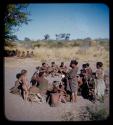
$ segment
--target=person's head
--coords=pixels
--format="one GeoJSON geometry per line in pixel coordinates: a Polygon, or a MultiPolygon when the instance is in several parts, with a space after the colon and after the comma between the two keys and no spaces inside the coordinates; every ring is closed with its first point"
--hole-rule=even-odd
{"type": "Polygon", "coordinates": [[[75,60],[71,60],[70,65],[71,68],[73,68],[77,66],[78,62],[75,60]]]}
{"type": "Polygon", "coordinates": [[[51,65],[54,66],[55,66],[55,62],[51,62],[51,65]]]}
{"type": "Polygon", "coordinates": [[[92,78],[95,79],[96,77],[96,73],[94,71],[92,74],[92,78]]]}
{"type": "Polygon", "coordinates": [[[26,52],[29,53],[29,51],[26,52]]]}
{"type": "Polygon", "coordinates": [[[24,50],[22,53],[25,54],[24,50]]]}
{"type": "Polygon", "coordinates": [[[19,74],[16,74],[16,78],[19,79],[21,77],[21,73],[17,73],[19,74]]]}
{"type": "Polygon", "coordinates": [[[81,69],[80,72],[80,74],[83,74],[83,69],[81,69]]]}
{"type": "Polygon", "coordinates": [[[32,86],[36,86],[36,82],[32,82],[32,86]]]}
{"type": "Polygon", "coordinates": [[[65,88],[64,85],[60,84],[59,87],[60,89],[64,89],[65,88]]]}
{"type": "Polygon", "coordinates": [[[42,63],[42,66],[45,67],[46,67],[46,63],[42,63]]]}
{"type": "Polygon", "coordinates": [[[86,63],[86,67],[89,67],[91,65],[88,63],[86,63]]]}
{"type": "Polygon", "coordinates": [[[84,70],[86,68],[86,64],[83,64],[82,67],[84,70]]]}
{"type": "Polygon", "coordinates": [[[84,75],[83,74],[79,74],[78,79],[79,80],[84,78],[84,75]]]}
{"type": "Polygon", "coordinates": [[[58,86],[57,81],[53,81],[53,89],[56,88],[58,89],[59,85],[58,86]]]}
{"type": "Polygon", "coordinates": [[[62,85],[60,83],[59,88],[62,88],[62,85]]]}
{"type": "Polygon", "coordinates": [[[97,69],[100,68],[104,67],[103,66],[103,63],[101,62],[97,62],[96,65],[97,69]]]}
{"type": "Polygon", "coordinates": [[[83,78],[85,76],[83,74],[79,74],[80,78],[83,78]]]}
{"type": "Polygon", "coordinates": [[[23,69],[22,71],[21,69],[21,75],[26,75],[27,74],[27,70],[23,69]]]}
{"type": "Polygon", "coordinates": [[[44,72],[39,72],[39,77],[43,77],[44,76],[44,72]]]}
{"type": "Polygon", "coordinates": [[[47,67],[50,67],[48,66],[50,65],[46,64],[47,67]]]}
{"type": "Polygon", "coordinates": [[[36,67],[36,70],[39,70],[40,68],[40,66],[36,67]]]}
{"type": "Polygon", "coordinates": [[[61,62],[61,66],[64,66],[64,62],[61,62]]]}

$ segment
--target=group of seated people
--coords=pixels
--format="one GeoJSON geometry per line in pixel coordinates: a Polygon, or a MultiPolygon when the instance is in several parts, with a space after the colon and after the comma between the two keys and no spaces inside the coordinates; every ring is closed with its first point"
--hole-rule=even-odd
{"type": "MultiPolygon", "coordinates": [[[[97,75],[98,71],[96,72],[92,72],[92,70],[89,64],[89,63],[84,64],[82,65],[82,69],[80,70],[80,74],[77,74],[78,68],[77,66],[78,62],[74,60],[72,60],[70,64],[70,67],[73,69],[68,69],[62,61],[60,66],[58,66],[54,63],[56,62],[52,62],[50,67],[48,64],[44,63],[43,62],[41,67],[36,67],[36,71],[37,70],[33,75],[31,79],[30,84],[27,77],[27,70],[22,69],[20,74],[19,72],[16,77],[17,77],[17,81],[15,83],[15,87],[14,87],[9,90],[13,93],[16,89],[17,91],[15,92],[17,92],[22,96],[24,100],[28,100],[32,102],[34,99],[34,101],[38,101],[39,103],[44,102],[44,98],[46,95],[46,97],[45,101],[51,105],[49,106],[56,106],[60,103],[66,103],[67,101],[76,102],[76,98],[78,94],[79,95],[86,99],[91,100],[89,101],[95,102],[96,100],[96,94],[100,94],[104,91],[103,90],[99,90],[102,91],[101,93],[97,92],[98,93],[95,92],[96,88],[96,79],[99,79],[97,75]],[[49,75],[51,75],[51,77],[55,77],[56,76],[61,75],[61,81],[53,81],[52,86],[52,87],[48,89],[49,81],[45,78],[49,75]]],[[[99,62],[96,64],[102,66],[102,64],[103,63],[99,62]]],[[[105,81],[107,80],[103,78],[104,82],[105,81]]],[[[97,89],[99,92],[98,86],[97,89]]]]}
{"type": "MultiPolygon", "coordinates": [[[[51,66],[50,66],[44,62],[44,64],[43,62],[41,68],[40,66],[36,67],[37,71],[36,73],[39,72],[44,72],[47,77],[50,73],[52,77],[57,76],[60,74],[63,74],[61,75],[66,74],[67,70],[67,68],[64,64],[64,62],[61,62],[61,65],[59,66],[54,63],[56,62],[51,62],[51,66]]],[[[34,75],[35,75],[35,74],[34,73],[34,75]]]]}
{"type": "Polygon", "coordinates": [[[4,55],[6,57],[12,57],[16,56],[16,51],[14,50],[5,50],[4,55]]]}
{"type": "Polygon", "coordinates": [[[17,49],[15,50],[5,50],[5,57],[14,57],[14,56],[22,58],[28,57],[26,58],[30,57],[33,57],[34,55],[33,51],[29,52],[30,51],[24,52],[26,51],[21,51],[17,49]]]}
{"type": "Polygon", "coordinates": [[[19,57],[23,58],[28,57],[33,57],[34,55],[33,51],[29,52],[28,50],[27,52],[23,51],[21,52],[20,50],[16,50],[16,56],[19,57]]]}

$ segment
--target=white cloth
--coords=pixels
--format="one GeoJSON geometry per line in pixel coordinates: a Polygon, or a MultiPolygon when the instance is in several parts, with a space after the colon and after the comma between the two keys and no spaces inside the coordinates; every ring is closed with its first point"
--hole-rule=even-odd
{"type": "Polygon", "coordinates": [[[98,97],[104,96],[105,90],[106,86],[105,88],[105,83],[103,79],[97,79],[96,82],[96,87],[95,85],[96,89],[95,87],[95,93],[96,93],[98,97]]]}

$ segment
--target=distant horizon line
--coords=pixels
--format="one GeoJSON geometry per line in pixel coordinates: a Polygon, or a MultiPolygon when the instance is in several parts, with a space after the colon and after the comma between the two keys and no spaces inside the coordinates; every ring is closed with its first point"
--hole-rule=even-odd
{"type": "MultiPolygon", "coordinates": [[[[109,38],[105,37],[93,38],[89,37],[85,37],[83,38],[75,38],[67,40],[65,41],[74,40],[83,40],[89,38],[92,40],[104,39],[108,39],[109,41],[109,38]]],[[[28,37],[23,38],[25,39],[18,39],[20,41],[24,41],[26,39],[24,38],[27,38],[32,41],[33,40],[33,41],[42,40],[46,40],[43,38],[44,39],[32,39],[28,37]]],[[[66,39],[58,39],[60,40],[52,39],[47,39],[49,40],[53,40],[60,41],[61,40],[62,41],[66,39]]]]}

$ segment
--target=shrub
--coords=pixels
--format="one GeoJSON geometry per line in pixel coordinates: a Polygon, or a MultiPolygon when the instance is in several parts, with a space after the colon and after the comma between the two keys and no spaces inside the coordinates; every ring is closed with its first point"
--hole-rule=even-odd
{"type": "Polygon", "coordinates": [[[80,116],[81,120],[85,121],[83,120],[89,120],[93,121],[98,120],[105,120],[106,119],[108,115],[104,107],[100,107],[102,108],[98,107],[98,109],[96,106],[96,111],[94,108],[90,107],[87,106],[85,111],[81,111],[80,116]]]}
{"type": "Polygon", "coordinates": [[[63,120],[66,121],[74,121],[75,119],[75,117],[73,113],[71,112],[66,112],[62,117],[63,120]]]}

